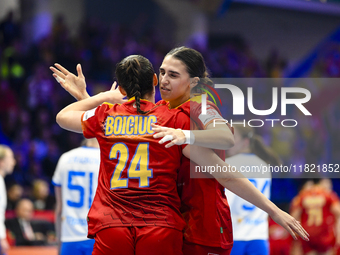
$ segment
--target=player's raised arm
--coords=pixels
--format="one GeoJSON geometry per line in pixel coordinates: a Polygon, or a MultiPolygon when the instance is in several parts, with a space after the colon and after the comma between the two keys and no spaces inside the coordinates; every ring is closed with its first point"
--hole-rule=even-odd
{"type": "Polygon", "coordinates": [[[84,112],[95,108],[105,102],[110,102],[108,103],[117,102],[123,102],[124,95],[120,92],[119,88],[105,92],[99,94],[80,101],[74,103],[69,105],[60,111],[57,115],[56,120],[60,127],[73,132],[82,133],[81,121],[81,117],[84,112]]]}
{"type": "MultiPolygon", "coordinates": [[[[297,220],[285,212],[281,210],[261,193],[250,181],[239,172],[228,171],[224,172],[215,172],[211,173],[219,182],[223,186],[242,198],[268,213],[273,220],[287,230],[291,234],[294,239],[297,239],[296,234],[300,235],[304,240],[308,240],[308,234],[297,220]]],[[[197,146],[187,146],[183,151],[184,155],[197,164],[201,166],[213,166],[217,164],[225,169],[230,169],[229,165],[223,161],[210,149],[197,146]]]]}

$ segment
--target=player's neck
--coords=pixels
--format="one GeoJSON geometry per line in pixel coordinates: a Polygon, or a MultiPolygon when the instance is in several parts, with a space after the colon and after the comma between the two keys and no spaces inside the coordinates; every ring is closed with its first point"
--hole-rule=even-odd
{"type": "Polygon", "coordinates": [[[148,94],[150,95],[145,95],[142,99],[149,101],[153,103],[155,103],[155,98],[153,94],[148,94]]]}

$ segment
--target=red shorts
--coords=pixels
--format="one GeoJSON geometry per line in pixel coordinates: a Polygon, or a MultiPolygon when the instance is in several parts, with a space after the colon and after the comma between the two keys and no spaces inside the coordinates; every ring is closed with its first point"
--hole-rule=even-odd
{"type": "Polygon", "coordinates": [[[183,233],[175,229],[163,227],[111,227],[102,230],[97,233],[95,237],[95,242],[92,255],[158,255],[182,255],[183,233]]]}
{"type": "Polygon", "coordinates": [[[231,251],[232,248],[228,249],[224,249],[220,247],[213,247],[205,246],[197,244],[191,243],[184,241],[183,246],[183,255],[226,255],[230,255],[231,251]]]}

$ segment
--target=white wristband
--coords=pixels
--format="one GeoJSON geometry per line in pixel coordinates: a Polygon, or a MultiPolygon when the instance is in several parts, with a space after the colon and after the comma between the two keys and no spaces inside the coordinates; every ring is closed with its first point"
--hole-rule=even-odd
{"type": "Polygon", "coordinates": [[[190,145],[194,144],[195,138],[195,136],[193,132],[189,130],[182,130],[182,131],[184,134],[186,139],[185,144],[192,144],[190,145]]]}

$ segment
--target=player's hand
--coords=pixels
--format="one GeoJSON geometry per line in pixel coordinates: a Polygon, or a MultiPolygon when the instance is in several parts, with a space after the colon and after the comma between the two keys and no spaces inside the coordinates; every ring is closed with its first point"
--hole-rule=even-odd
{"type": "Polygon", "coordinates": [[[77,76],[74,74],[70,72],[65,68],[59,64],[55,63],[55,67],[51,66],[50,69],[53,73],[53,77],[59,82],[62,87],[72,95],[75,99],[79,101],[83,99],[88,98],[89,96],[86,90],[86,85],[85,78],[82,72],[82,69],[80,64],[78,64],[76,68],[77,70],[77,76]]]}
{"type": "Polygon", "coordinates": [[[309,235],[306,230],[302,227],[299,221],[298,221],[293,217],[287,213],[279,209],[274,215],[271,215],[271,218],[277,223],[287,230],[290,234],[295,240],[298,240],[296,234],[300,236],[303,240],[308,241],[309,241],[309,235]]]}
{"type": "Polygon", "coordinates": [[[0,245],[1,249],[0,250],[0,254],[7,254],[10,246],[9,245],[9,244],[6,238],[0,240],[0,245]]]}
{"type": "Polygon", "coordinates": [[[181,145],[185,143],[186,139],[184,134],[181,129],[176,129],[165,127],[160,126],[155,124],[151,124],[152,128],[153,131],[157,133],[152,136],[155,138],[162,138],[159,142],[159,144],[162,144],[168,141],[170,141],[169,143],[165,145],[165,148],[169,148],[173,146],[174,145],[181,145]]]}
{"type": "Polygon", "coordinates": [[[108,91],[104,92],[107,99],[105,100],[109,103],[114,104],[121,104],[127,101],[127,100],[123,98],[127,97],[121,93],[119,89],[119,86],[116,86],[117,84],[115,81],[112,85],[111,89],[108,91]]]}

